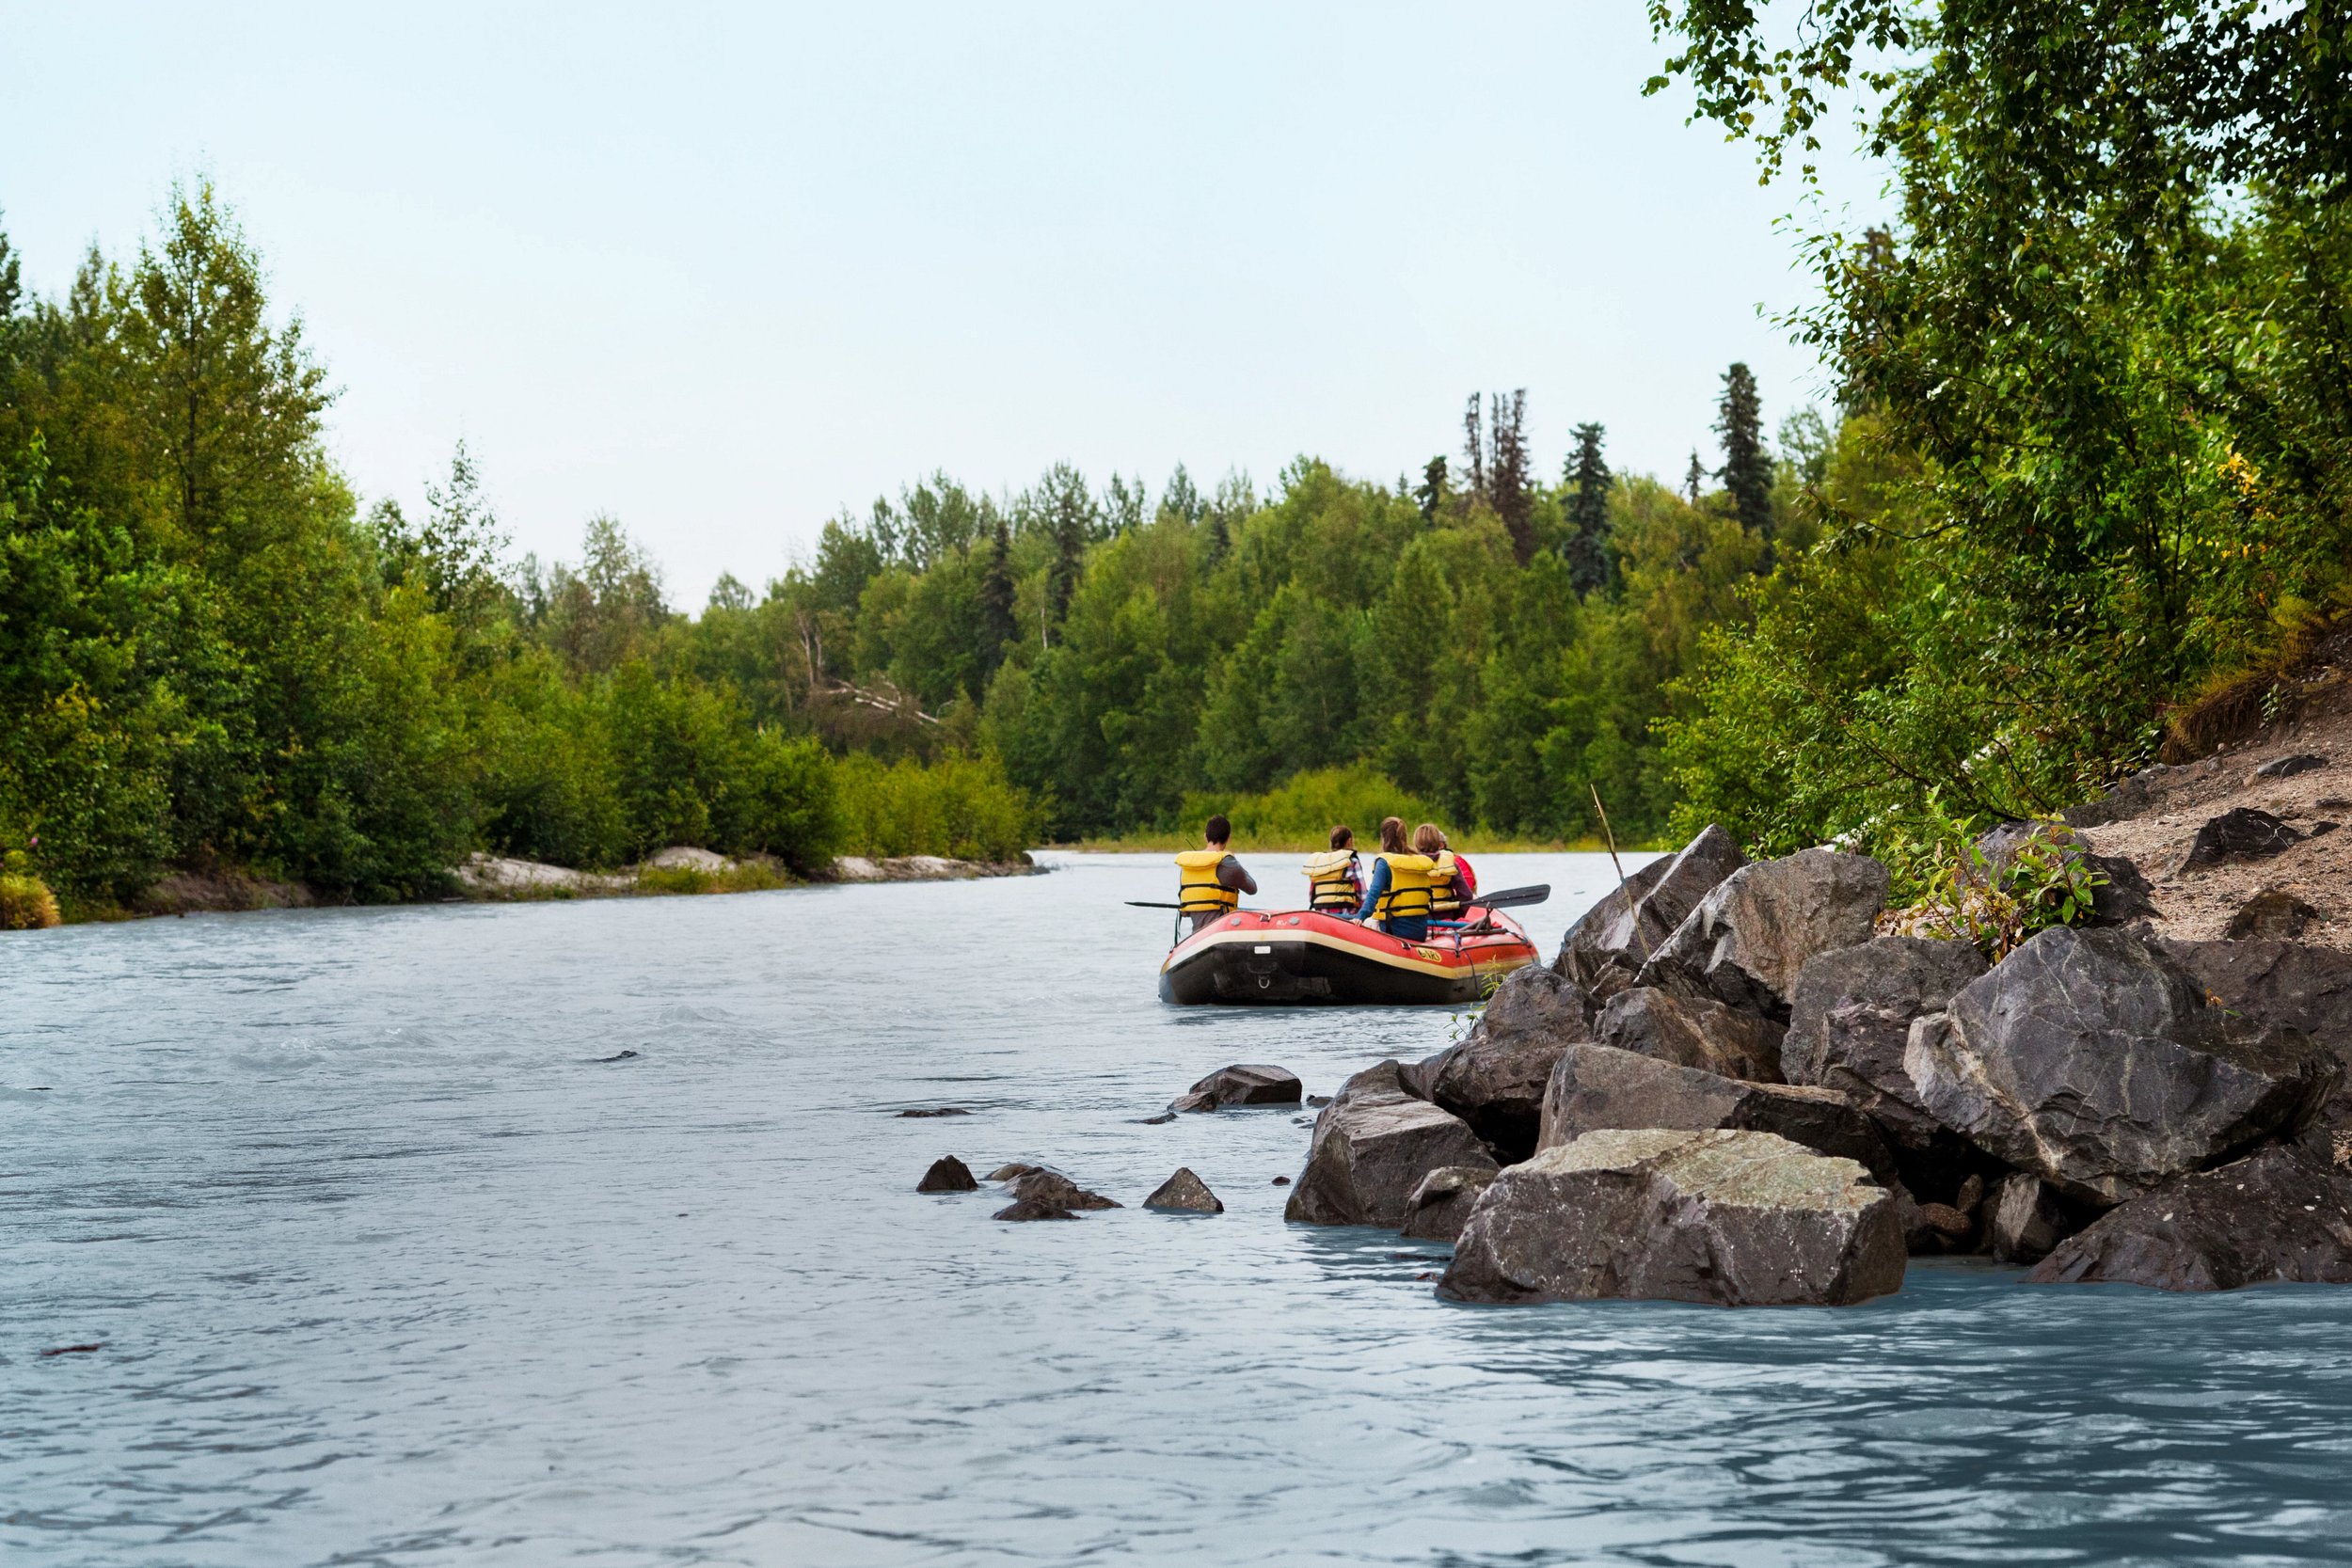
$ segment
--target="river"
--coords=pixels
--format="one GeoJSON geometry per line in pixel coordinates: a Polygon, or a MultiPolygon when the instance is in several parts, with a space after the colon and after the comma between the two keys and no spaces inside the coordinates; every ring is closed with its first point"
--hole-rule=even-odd
{"type": "MultiPolygon", "coordinates": [[[[2118,1288],[2032,1289],[1979,1261],[1915,1262],[1900,1295],[1846,1310],[1729,1311],[1643,1303],[1473,1309],[1432,1295],[1442,1249],[1280,1221],[1309,1133],[1281,1109],[1140,1123],[1202,1073],[1232,1060],[1281,1063],[1324,1094],[1359,1066],[1443,1045],[1445,1012],[1172,1010],[1153,999],[1167,917],[1120,901],[1168,896],[1162,857],[1055,856],[1052,875],[990,882],[819,888],[733,896],[305,911],[176,919],[0,938],[0,1561],[48,1565],[502,1564],[1476,1564],[2286,1563],[2352,1560],[2352,1291],[2294,1287],[2190,1299],[2118,1288]],[[1047,1160],[1130,1206],[1061,1224],[992,1224],[995,1196],[918,1196],[915,1180],[945,1152],[973,1164],[1047,1160]],[[1163,1217],[1133,1206],[1180,1164],[1195,1168],[1229,1206],[1219,1217],[1163,1217]],[[950,1105],[970,1117],[907,1120],[898,1110],[950,1105]]],[[[1605,856],[1484,858],[1486,885],[1549,879],[1560,892],[1528,922],[1546,948],[1612,878],[1605,856]]],[[[1295,857],[1254,858],[1270,890],[1295,886],[1295,857]]]]}

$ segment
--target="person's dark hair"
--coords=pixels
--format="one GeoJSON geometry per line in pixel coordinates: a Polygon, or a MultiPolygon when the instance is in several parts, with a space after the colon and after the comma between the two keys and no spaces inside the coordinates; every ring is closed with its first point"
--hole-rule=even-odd
{"type": "Polygon", "coordinates": [[[1227,816],[1222,814],[1216,814],[1208,818],[1204,828],[1204,837],[1210,844],[1225,844],[1231,840],[1231,825],[1227,816]]]}
{"type": "Polygon", "coordinates": [[[1405,853],[1407,849],[1404,824],[1401,818],[1390,816],[1382,820],[1379,831],[1381,848],[1384,853],[1405,853]]]}
{"type": "Polygon", "coordinates": [[[1343,824],[1332,827],[1330,831],[1328,843],[1330,849],[1335,850],[1350,847],[1353,842],[1352,828],[1343,824]]]}

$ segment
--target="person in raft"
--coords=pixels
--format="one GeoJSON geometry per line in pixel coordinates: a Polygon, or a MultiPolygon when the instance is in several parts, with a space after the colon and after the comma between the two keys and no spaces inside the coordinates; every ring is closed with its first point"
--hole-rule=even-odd
{"type": "Polygon", "coordinates": [[[1252,877],[1228,850],[1232,829],[1226,816],[1219,814],[1211,816],[1204,826],[1205,847],[1179,853],[1174,859],[1180,872],[1179,903],[1180,918],[1189,918],[1189,933],[1197,932],[1236,908],[1241,894],[1256,895],[1259,890],[1252,877]]]}
{"type": "Polygon", "coordinates": [[[1380,826],[1381,851],[1374,858],[1371,877],[1363,899],[1355,913],[1356,919],[1376,921],[1388,934],[1411,942],[1426,940],[1436,860],[1412,849],[1401,819],[1391,816],[1380,826]]]}
{"type": "Polygon", "coordinates": [[[1310,883],[1310,909],[1326,913],[1353,915],[1362,898],[1364,887],[1351,828],[1341,824],[1330,830],[1328,850],[1311,857],[1303,867],[1310,883]]]}
{"type": "Polygon", "coordinates": [[[1477,879],[1468,861],[1452,852],[1446,835],[1435,824],[1423,823],[1413,833],[1413,848],[1433,861],[1431,915],[1438,920],[1459,920],[1477,891],[1477,879]]]}

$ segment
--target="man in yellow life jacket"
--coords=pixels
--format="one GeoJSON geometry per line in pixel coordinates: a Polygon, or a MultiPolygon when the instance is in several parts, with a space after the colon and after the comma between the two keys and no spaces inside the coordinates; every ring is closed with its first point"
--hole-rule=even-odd
{"type": "Polygon", "coordinates": [[[1355,918],[1376,920],[1388,934],[1412,942],[1426,940],[1436,863],[1431,857],[1414,852],[1408,846],[1402,819],[1393,816],[1384,819],[1380,828],[1382,849],[1375,858],[1371,879],[1355,918]]]}
{"type": "Polygon", "coordinates": [[[1221,814],[1211,816],[1204,827],[1204,848],[1181,852],[1174,858],[1180,873],[1179,901],[1180,918],[1189,919],[1189,933],[1200,930],[1235,908],[1242,894],[1255,895],[1259,891],[1254,879],[1228,850],[1232,828],[1226,816],[1221,814]]]}
{"type": "Polygon", "coordinates": [[[1364,893],[1358,854],[1354,849],[1352,830],[1343,824],[1331,829],[1327,851],[1311,856],[1303,867],[1310,883],[1310,909],[1328,913],[1353,915],[1364,893]]]}

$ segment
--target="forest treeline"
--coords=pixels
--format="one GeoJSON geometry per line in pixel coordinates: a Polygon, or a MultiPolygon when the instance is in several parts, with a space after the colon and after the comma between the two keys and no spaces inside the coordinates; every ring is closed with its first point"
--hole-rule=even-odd
{"type": "Polygon", "coordinates": [[[1911,9],[1892,0],[1839,0],[1784,49],[1758,8],[1657,8],[1700,107],[1778,166],[1854,92],[1898,204],[1886,228],[1813,237],[1821,296],[1785,325],[1820,353],[1835,412],[1767,420],[1744,367],[1725,372],[1704,458],[1670,482],[1613,473],[1601,424],[1581,425],[1567,453],[1531,452],[1522,393],[1471,399],[1458,443],[1391,482],[1300,458],[1269,482],[1091,482],[1066,467],[995,497],[938,474],[824,528],[807,560],[756,592],[730,577],[690,616],[667,604],[656,564],[614,520],[592,521],[576,562],[513,561],[462,449],[416,515],[358,501],[320,445],[328,393],[295,322],[270,314],[251,248],[208,189],[178,194],[151,245],[118,266],[93,254],[62,298],[31,298],[0,248],[0,830],[74,898],[126,899],[167,866],[245,863],[362,897],[420,893],[469,848],[607,865],[671,842],[771,854],[806,870],[840,847],[998,854],[1024,842],[1181,830],[1214,804],[1278,837],[1327,811],[1408,803],[1454,828],[1532,840],[1588,837],[1602,801],[1621,840],[1668,837],[1720,819],[1758,851],[1849,837],[1886,851],[1959,823],[2052,812],[2157,754],[2177,705],[2226,686],[2258,709],[2282,699],[2276,673],[2352,606],[2352,52],[2339,10],[2157,4],[1911,9]]]}

